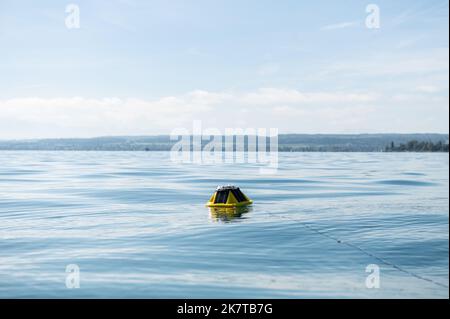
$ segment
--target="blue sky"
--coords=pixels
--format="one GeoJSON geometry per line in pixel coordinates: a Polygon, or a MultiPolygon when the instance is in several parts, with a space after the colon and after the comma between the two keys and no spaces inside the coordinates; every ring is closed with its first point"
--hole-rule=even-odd
{"type": "Polygon", "coordinates": [[[203,120],[203,125],[223,129],[227,127],[277,127],[281,133],[439,132],[448,133],[449,54],[448,33],[448,1],[252,1],[174,1],[149,1],[127,0],[105,1],[20,1],[0,0],[0,139],[17,138],[152,134],[167,133],[178,127],[191,128],[193,120],[203,120]],[[80,29],[69,29],[65,27],[66,7],[70,2],[80,7],[80,29]],[[365,24],[366,5],[375,3],[380,9],[380,29],[368,29],[365,24]]]}

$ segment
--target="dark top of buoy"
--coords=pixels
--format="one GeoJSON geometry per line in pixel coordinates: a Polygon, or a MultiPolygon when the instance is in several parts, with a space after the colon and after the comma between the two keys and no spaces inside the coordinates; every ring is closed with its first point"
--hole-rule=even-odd
{"type": "Polygon", "coordinates": [[[232,190],[234,190],[238,189],[238,187],[230,185],[227,185],[223,186],[217,186],[216,191],[232,190]]]}

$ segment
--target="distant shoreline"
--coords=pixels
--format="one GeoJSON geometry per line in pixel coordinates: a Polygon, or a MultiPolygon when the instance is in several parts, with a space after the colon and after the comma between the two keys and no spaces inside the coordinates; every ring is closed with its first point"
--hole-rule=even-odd
{"type": "MultiPolygon", "coordinates": [[[[278,136],[278,152],[412,152],[441,152],[448,153],[449,134],[421,133],[419,134],[282,134],[278,136]]],[[[0,140],[0,151],[170,151],[179,140],[171,140],[169,135],[159,135],[157,136],[121,136],[86,138],[74,138],[22,140],[0,140]]],[[[202,148],[211,141],[202,141],[202,148]]]]}
{"type": "MultiPolygon", "coordinates": [[[[0,149],[0,152],[56,152],[92,152],[92,153],[99,152],[105,152],[118,153],[122,152],[137,153],[155,153],[162,152],[166,153],[171,151],[169,150],[153,150],[149,151],[141,150],[85,150],[77,149],[69,150],[57,149],[53,150],[37,149],[0,149]]],[[[277,151],[280,153],[356,153],[367,153],[390,154],[411,153],[415,153],[419,154],[424,153],[445,154],[448,154],[448,151],[277,151]]]]}

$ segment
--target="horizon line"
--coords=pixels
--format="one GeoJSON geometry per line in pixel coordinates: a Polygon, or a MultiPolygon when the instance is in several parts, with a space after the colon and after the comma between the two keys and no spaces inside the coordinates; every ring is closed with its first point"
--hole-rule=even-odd
{"type": "MultiPolygon", "coordinates": [[[[151,137],[168,137],[172,134],[149,134],[147,135],[103,135],[88,137],[48,137],[26,138],[0,138],[0,142],[15,141],[25,141],[48,140],[53,140],[82,139],[86,140],[89,139],[112,138],[128,138],[151,137]]],[[[431,132],[414,132],[410,133],[281,133],[277,136],[295,135],[299,135],[312,136],[316,135],[331,136],[339,135],[344,136],[373,135],[447,135],[447,138],[450,134],[449,133],[431,132]]],[[[241,136],[239,135],[233,134],[232,136],[241,136]]],[[[225,136],[225,133],[218,136],[225,136]]],[[[193,134],[189,134],[189,136],[193,136],[193,134]]],[[[244,134],[244,136],[248,136],[248,134],[244,134]]],[[[181,136],[179,133],[177,136],[181,136]]]]}

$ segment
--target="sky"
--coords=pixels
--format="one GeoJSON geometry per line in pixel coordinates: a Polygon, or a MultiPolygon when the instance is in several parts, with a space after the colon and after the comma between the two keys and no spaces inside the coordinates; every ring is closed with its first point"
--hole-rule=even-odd
{"type": "Polygon", "coordinates": [[[0,139],[79,137],[168,134],[181,127],[192,131],[193,121],[201,120],[203,128],[277,128],[280,133],[449,133],[449,1],[435,0],[309,1],[287,0],[160,0],[143,1],[131,0],[48,1],[0,0],[0,139]],[[374,13],[365,11],[369,4],[375,4],[379,10],[379,28],[373,28],[365,22],[374,13]],[[72,3],[79,9],[79,28],[73,26],[74,11],[66,9],[72,3]]]}

